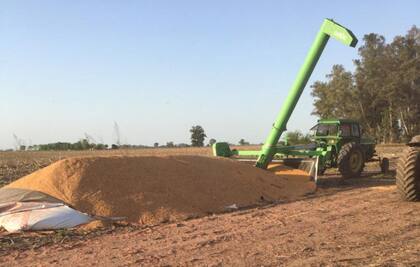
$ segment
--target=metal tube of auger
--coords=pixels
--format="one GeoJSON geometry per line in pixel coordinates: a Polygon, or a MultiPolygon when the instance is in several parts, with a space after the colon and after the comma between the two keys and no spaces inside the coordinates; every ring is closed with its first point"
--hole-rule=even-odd
{"type": "Polygon", "coordinates": [[[331,20],[325,19],[320,29],[298,74],[287,97],[284,102],[270,132],[262,148],[261,153],[256,163],[256,167],[266,169],[268,165],[271,161],[275,153],[275,148],[282,134],[286,129],[287,123],[310,77],[328,41],[331,34],[337,39],[346,44],[352,46],[356,46],[357,40],[351,32],[345,28],[331,20]]]}

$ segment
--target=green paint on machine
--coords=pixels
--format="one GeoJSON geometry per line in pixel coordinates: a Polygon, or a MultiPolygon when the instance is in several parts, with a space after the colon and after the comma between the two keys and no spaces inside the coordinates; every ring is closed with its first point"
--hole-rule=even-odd
{"type": "Polygon", "coordinates": [[[269,134],[261,150],[255,151],[231,150],[228,143],[220,142],[213,145],[213,152],[215,156],[230,157],[253,157],[257,158],[255,166],[261,168],[266,169],[274,157],[278,158],[294,156],[319,157],[318,167],[322,169],[327,165],[327,162],[332,161],[331,157],[332,153],[332,146],[322,146],[318,144],[314,147],[308,148],[286,146],[278,145],[280,137],[287,128],[287,124],[304,89],[324,49],[328,41],[331,37],[350,47],[355,47],[358,41],[354,34],[348,29],[330,19],[325,19],[320,29],[292,86],[280,110],[269,134]]]}

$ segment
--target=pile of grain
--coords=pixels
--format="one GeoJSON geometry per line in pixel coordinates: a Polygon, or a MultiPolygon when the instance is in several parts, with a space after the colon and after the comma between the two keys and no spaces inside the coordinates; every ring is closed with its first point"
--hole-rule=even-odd
{"type": "Polygon", "coordinates": [[[252,206],[262,201],[285,200],[291,200],[313,191],[315,187],[309,180],[307,176],[300,173],[287,177],[278,176],[271,172],[228,159],[220,159],[201,156],[151,156],[149,157],[93,157],[64,159],[9,184],[7,188],[19,188],[40,191],[62,200],[79,210],[93,215],[126,217],[128,221],[149,224],[154,224],[166,221],[171,221],[225,211],[227,206],[235,204],[239,207],[252,206]]]}

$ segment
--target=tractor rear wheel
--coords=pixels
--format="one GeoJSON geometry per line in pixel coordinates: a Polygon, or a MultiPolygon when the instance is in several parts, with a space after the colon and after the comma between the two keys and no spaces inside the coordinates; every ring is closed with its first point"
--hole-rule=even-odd
{"type": "Polygon", "coordinates": [[[365,162],[365,155],[363,149],[359,144],[352,142],[346,144],[341,148],[337,158],[337,162],[338,168],[340,172],[344,178],[359,177],[364,168],[365,162]]]}
{"type": "Polygon", "coordinates": [[[420,200],[420,149],[413,147],[408,147],[404,150],[403,154],[398,163],[396,177],[396,182],[397,188],[402,198],[407,201],[413,201],[420,200]]]}

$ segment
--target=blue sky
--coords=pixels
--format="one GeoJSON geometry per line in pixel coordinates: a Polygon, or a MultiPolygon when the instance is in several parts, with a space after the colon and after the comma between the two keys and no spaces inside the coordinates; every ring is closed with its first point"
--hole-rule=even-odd
{"type": "MultiPolygon", "coordinates": [[[[331,18],[351,29],[361,39],[364,34],[372,32],[383,34],[389,42],[395,35],[404,34],[413,24],[420,25],[420,1],[186,1],[0,1],[0,118],[2,125],[0,132],[0,148],[14,147],[13,132],[28,143],[34,144],[61,141],[75,142],[87,133],[107,143],[114,143],[113,130],[114,121],[119,124],[122,140],[132,144],[174,143],[189,142],[189,128],[196,123],[203,126],[209,138],[235,142],[242,138],[255,143],[263,142],[304,58],[324,18],[331,18]]],[[[352,59],[357,58],[357,51],[331,39],[288,124],[289,130],[300,129],[306,132],[317,119],[309,114],[313,109],[309,85],[316,80],[322,80],[334,64],[341,64],[353,70],[352,59]]]]}

